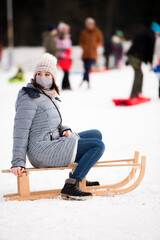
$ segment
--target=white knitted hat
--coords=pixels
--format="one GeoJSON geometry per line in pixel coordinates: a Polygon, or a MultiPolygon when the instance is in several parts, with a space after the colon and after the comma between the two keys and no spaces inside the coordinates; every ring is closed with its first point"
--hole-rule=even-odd
{"type": "Polygon", "coordinates": [[[42,71],[43,70],[49,72],[53,77],[56,82],[57,78],[57,68],[56,63],[57,65],[57,61],[56,57],[55,57],[52,55],[48,53],[44,53],[40,59],[34,70],[34,78],[35,76],[38,71],[42,71]]]}

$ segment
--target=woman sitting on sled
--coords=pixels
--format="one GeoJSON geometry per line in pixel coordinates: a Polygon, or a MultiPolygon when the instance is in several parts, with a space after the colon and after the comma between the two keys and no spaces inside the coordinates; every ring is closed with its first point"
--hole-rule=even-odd
{"type": "MultiPolygon", "coordinates": [[[[85,199],[90,197],[93,195],[88,192],[84,192],[80,190],[80,183],[95,163],[99,160],[103,153],[105,148],[104,144],[102,141],[102,134],[97,130],[90,130],[78,133],[73,133],[70,127],[62,125],[62,117],[57,104],[59,92],[59,89],[56,83],[57,75],[56,58],[46,52],[39,61],[35,68],[33,78],[30,83],[29,83],[19,91],[16,103],[16,113],[14,123],[13,146],[12,168],[11,168],[10,172],[17,176],[21,175],[26,165],[26,154],[30,162],[35,168],[43,168],[67,166],[75,161],[78,164],[73,174],[67,179],[61,192],[62,197],[66,199],[85,199]]],[[[99,182],[87,182],[87,185],[99,185],[99,182]]]]}

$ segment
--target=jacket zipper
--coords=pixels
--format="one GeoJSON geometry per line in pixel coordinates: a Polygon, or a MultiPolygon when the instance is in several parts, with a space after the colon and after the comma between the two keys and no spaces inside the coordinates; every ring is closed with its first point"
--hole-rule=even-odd
{"type": "MultiPolygon", "coordinates": [[[[57,106],[56,105],[48,95],[41,89],[40,89],[44,95],[48,97],[51,101],[57,110],[60,117],[61,122],[60,123],[58,127],[59,129],[62,123],[62,117],[60,112],[57,106]]],[[[52,137],[53,136],[49,137],[52,138],[52,137]]]]}

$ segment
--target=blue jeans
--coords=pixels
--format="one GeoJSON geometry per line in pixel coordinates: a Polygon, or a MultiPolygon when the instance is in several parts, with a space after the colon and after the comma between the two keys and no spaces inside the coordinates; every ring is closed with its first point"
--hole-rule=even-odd
{"type": "Polygon", "coordinates": [[[87,81],[88,83],[89,81],[89,73],[93,64],[95,63],[95,60],[93,59],[84,59],[83,62],[84,62],[84,66],[85,72],[84,73],[83,80],[87,81]]]}
{"type": "Polygon", "coordinates": [[[102,141],[102,135],[100,131],[96,130],[92,129],[94,130],[90,130],[78,133],[80,137],[80,138],[78,141],[77,155],[76,156],[75,162],[79,163],[78,164],[71,178],[81,179],[82,180],[87,174],[92,167],[98,161],[102,155],[105,149],[105,146],[103,142],[102,141]]]}

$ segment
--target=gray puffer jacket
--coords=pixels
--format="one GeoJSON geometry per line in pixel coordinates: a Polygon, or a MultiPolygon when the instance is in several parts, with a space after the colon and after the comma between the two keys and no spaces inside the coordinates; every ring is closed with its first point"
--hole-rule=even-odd
{"type": "MultiPolygon", "coordinates": [[[[34,98],[30,97],[22,88],[19,92],[16,103],[16,113],[14,121],[13,144],[13,148],[12,167],[20,166],[25,167],[26,163],[26,154],[30,162],[33,166],[37,168],[48,167],[53,167],[66,166],[70,164],[72,157],[76,147],[79,136],[74,133],[67,137],[61,137],[61,132],[70,128],[62,126],[62,119],[55,99],[51,100],[49,97],[42,93],[37,92],[39,96],[34,98]]],[[[31,83],[27,84],[27,88],[31,88],[34,92],[35,91],[34,87],[31,83]]]]}

